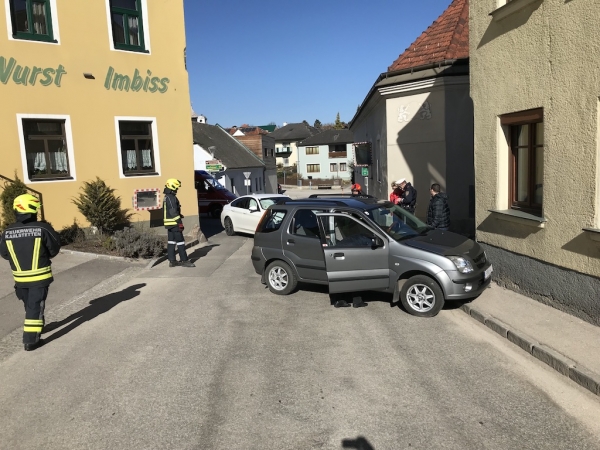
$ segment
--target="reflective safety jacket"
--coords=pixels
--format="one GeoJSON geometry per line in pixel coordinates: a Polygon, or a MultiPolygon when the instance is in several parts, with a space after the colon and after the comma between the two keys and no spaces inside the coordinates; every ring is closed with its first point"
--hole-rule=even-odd
{"type": "Polygon", "coordinates": [[[17,215],[17,222],[7,227],[0,237],[0,255],[5,259],[9,260],[15,282],[15,286],[23,288],[48,286],[53,280],[50,259],[58,254],[61,246],[59,236],[49,224],[32,220],[29,214],[17,215]]]}
{"type": "Polygon", "coordinates": [[[173,191],[167,188],[165,188],[163,192],[164,193],[163,212],[163,223],[166,229],[177,227],[182,222],[182,218],[180,210],[181,209],[179,201],[173,191]]]}

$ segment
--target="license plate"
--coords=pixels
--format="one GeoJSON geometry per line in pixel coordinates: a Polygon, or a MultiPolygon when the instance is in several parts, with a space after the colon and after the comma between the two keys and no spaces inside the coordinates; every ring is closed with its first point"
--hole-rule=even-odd
{"type": "Polygon", "coordinates": [[[484,275],[484,280],[487,280],[491,275],[493,271],[493,268],[491,264],[489,268],[485,270],[484,275]]]}

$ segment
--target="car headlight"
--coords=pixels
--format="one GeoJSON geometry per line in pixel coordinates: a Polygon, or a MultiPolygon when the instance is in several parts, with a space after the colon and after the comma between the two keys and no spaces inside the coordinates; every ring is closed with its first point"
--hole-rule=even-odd
{"type": "Polygon", "coordinates": [[[470,262],[466,259],[462,257],[454,256],[448,256],[448,260],[449,258],[455,265],[458,271],[463,274],[473,272],[473,268],[470,262]]]}

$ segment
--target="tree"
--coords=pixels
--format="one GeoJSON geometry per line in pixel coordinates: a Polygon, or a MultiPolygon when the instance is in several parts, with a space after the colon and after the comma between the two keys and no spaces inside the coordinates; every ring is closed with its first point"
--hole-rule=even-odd
{"type": "Polygon", "coordinates": [[[313,126],[317,129],[321,129],[322,125],[322,124],[319,119],[316,119],[313,126]]]}
{"type": "Polygon", "coordinates": [[[309,126],[309,123],[305,120],[302,121],[302,122],[304,125],[309,126]]]}
{"type": "Polygon", "coordinates": [[[2,220],[0,220],[0,230],[15,222],[15,213],[13,207],[14,199],[20,195],[27,193],[27,187],[19,178],[15,171],[15,180],[11,182],[5,181],[2,192],[0,195],[0,200],[2,207],[2,220]]]}
{"type": "Polygon", "coordinates": [[[344,124],[342,123],[340,119],[340,116],[339,111],[336,116],[336,117],[334,125],[335,130],[336,129],[342,129],[344,128],[344,124]]]}

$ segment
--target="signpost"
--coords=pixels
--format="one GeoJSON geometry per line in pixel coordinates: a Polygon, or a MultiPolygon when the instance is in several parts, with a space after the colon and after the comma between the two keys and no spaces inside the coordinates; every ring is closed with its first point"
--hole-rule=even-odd
{"type": "Polygon", "coordinates": [[[251,181],[249,178],[251,174],[251,172],[243,172],[244,175],[246,179],[244,181],[244,185],[246,186],[247,192],[247,196],[249,193],[249,186],[251,186],[251,181]]]}

